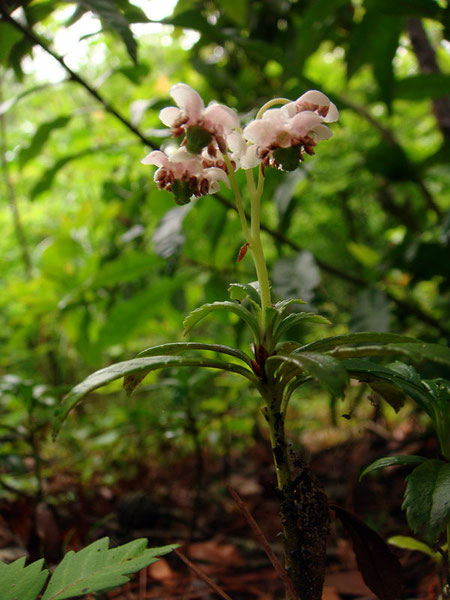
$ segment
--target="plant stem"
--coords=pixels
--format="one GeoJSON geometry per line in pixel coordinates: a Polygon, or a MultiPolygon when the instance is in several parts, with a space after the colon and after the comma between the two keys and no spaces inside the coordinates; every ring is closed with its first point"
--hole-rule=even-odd
{"type": "Polygon", "coordinates": [[[236,206],[241,224],[242,229],[247,243],[251,244],[251,235],[248,227],[242,199],[239,187],[234,169],[228,154],[224,153],[223,156],[228,170],[228,174],[233,192],[234,192],[236,202],[236,206]]]}
{"type": "Polygon", "coordinates": [[[285,436],[284,417],[281,411],[283,392],[267,383],[264,398],[266,402],[263,412],[269,427],[272,450],[276,472],[280,502],[280,513],[283,530],[286,569],[300,600],[321,600],[325,571],[326,547],[329,525],[328,502],[323,489],[302,461],[294,457],[294,466],[298,472],[293,476],[288,447],[285,436]]]}

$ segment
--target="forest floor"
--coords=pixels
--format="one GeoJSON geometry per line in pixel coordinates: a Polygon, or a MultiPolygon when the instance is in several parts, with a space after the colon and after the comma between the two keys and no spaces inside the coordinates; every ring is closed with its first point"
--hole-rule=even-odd
{"type": "MultiPolygon", "coordinates": [[[[150,547],[179,543],[181,551],[203,575],[196,573],[173,552],[139,573],[125,587],[102,594],[105,600],[206,600],[220,597],[205,580],[209,577],[231,600],[276,600],[284,597],[278,576],[226,486],[230,486],[239,494],[278,556],[282,555],[274,471],[268,442],[261,436],[243,455],[214,456],[203,452],[203,457],[185,456],[166,464],[151,462],[134,465],[132,478],[122,478],[112,485],[104,485],[99,475],[83,486],[72,473],[57,473],[46,484],[45,501],[26,496],[0,500],[0,560],[12,560],[26,553],[32,559],[45,555],[48,564],[57,564],[63,550],[78,549],[100,537],[109,536],[112,543],[122,543],[138,537],[148,537],[150,547]]],[[[364,467],[382,456],[400,454],[436,455],[435,442],[425,434],[419,434],[405,424],[389,432],[379,424],[352,440],[330,446],[326,438],[312,436],[302,453],[309,458],[311,468],[325,487],[330,500],[351,511],[386,538],[393,535],[410,535],[401,506],[408,470],[402,467],[388,468],[359,482],[359,475],[364,467]]],[[[341,527],[332,521],[328,550],[328,563],[323,600],[371,600],[376,598],[365,584],[358,570],[351,542],[341,527]]],[[[438,581],[430,559],[420,553],[392,548],[404,567],[404,600],[437,600],[438,581]]]]}

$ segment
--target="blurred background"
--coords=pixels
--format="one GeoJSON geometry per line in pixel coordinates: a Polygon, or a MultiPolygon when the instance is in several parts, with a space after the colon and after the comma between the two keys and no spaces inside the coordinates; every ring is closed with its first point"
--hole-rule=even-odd
{"type": "MultiPolygon", "coordinates": [[[[139,164],[149,150],[173,144],[158,118],[159,109],[172,104],[169,88],[181,80],[196,89],[207,102],[215,99],[235,109],[245,123],[266,100],[279,96],[295,99],[310,88],[324,91],[341,112],[331,141],[324,143],[291,174],[268,170],[262,212],[265,248],[275,297],[304,297],[308,308],[331,319],[333,326],[314,325],[294,332],[303,342],[351,331],[391,331],[445,344],[450,335],[450,7],[445,0],[83,0],[75,3],[62,0],[0,1],[0,346],[0,495],[3,501],[41,499],[58,506],[90,493],[110,507],[120,494],[120,482],[139,478],[152,460],[166,477],[168,465],[187,460],[195,486],[178,491],[165,481],[159,496],[177,494],[198,513],[200,488],[229,477],[235,457],[266,442],[256,395],[236,379],[215,373],[166,372],[150,376],[131,399],[125,400],[119,382],[99,391],[70,417],[56,445],[47,439],[54,405],[71,387],[95,369],[129,358],[148,346],[182,339],[182,318],[201,303],[227,299],[229,282],[255,280],[251,258],[235,262],[243,239],[229,190],[179,207],[153,183],[153,168],[139,164]],[[217,457],[213,475],[205,466],[205,456],[217,457]]],[[[359,439],[375,428],[383,439],[425,434],[426,425],[409,405],[399,413],[361,401],[367,391],[354,387],[338,405],[317,389],[293,402],[289,429],[293,444],[314,451],[359,439]]],[[[203,321],[194,338],[248,348],[251,341],[239,324],[225,317],[203,321]]],[[[108,513],[106,509],[77,534],[84,542],[89,530],[108,513]]],[[[33,517],[31,508],[27,544],[33,546],[33,517]]],[[[449,376],[426,366],[424,377],[449,376]]],[[[256,478],[256,494],[267,484],[256,478]]]]}

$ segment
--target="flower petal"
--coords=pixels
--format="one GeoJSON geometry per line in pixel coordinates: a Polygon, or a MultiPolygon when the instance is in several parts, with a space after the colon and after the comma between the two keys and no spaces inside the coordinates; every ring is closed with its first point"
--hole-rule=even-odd
{"type": "Polygon", "coordinates": [[[181,114],[181,109],[174,107],[167,107],[160,110],[159,117],[162,123],[168,127],[172,127],[179,118],[181,114]]]}
{"type": "Polygon", "coordinates": [[[317,126],[323,122],[323,118],[318,115],[314,112],[310,111],[304,111],[297,114],[291,121],[290,131],[294,136],[299,138],[303,137],[309,133],[313,127],[317,126]]]}
{"type": "Polygon", "coordinates": [[[299,105],[307,103],[310,104],[315,104],[319,106],[329,106],[330,102],[329,98],[323,93],[317,90],[309,90],[297,99],[295,103],[299,105]]]}
{"type": "Polygon", "coordinates": [[[335,122],[339,119],[339,112],[337,108],[334,103],[330,102],[329,109],[327,114],[324,119],[324,122],[328,123],[335,122]]]}
{"type": "Polygon", "coordinates": [[[218,182],[221,181],[230,189],[230,183],[228,177],[224,171],[216,167],[211,167],[203,170],[203,176],[208,180],[210,185],[209,189],[209,193],[214,193],[219,191],[220,187],[218,182]]]}
{"type": "Polygon", "coordinates": [[[333,134],[332,130],[325,125],[321,124],[314,126],[310,131],[310,133],[316,142],[317,142],[330,139],[333,135],[333,134]]]}
{"type": "Polygon", "coordinates": [[[200,118],[204,110],[204,104],[200,95],[188,85],[183,83],[178,83],[171,87],[170,94],[175,101],[177,105],[188,118],[192,122],[197,122],[200,118]]]}
{"type": "Polygon", "coordinates": [[[239,120],[236,112],[227,106],[215,103],[211,103],[206,109],[203,116],[203,122],[205,127],[210,131],[219,130],[224,132],[226,135],[240,126],[239,120]]]}
{"type": "Polygon", "coordinates": [[[157,150],[151,152],[143,159],[141,161],[142,164],[150,164],[155,165],[159,167],[168,167],[169,161],[168,157],[162,152],[157,150]]]}

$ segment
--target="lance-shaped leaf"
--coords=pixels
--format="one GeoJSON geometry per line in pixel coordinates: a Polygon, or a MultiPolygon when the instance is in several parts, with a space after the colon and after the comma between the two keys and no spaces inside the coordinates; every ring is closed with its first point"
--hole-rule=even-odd
{"type": "Polygon", "coordinates": [[[283,300],[276,303],[275,303],[274,307],[281,312],[283,312],[287,306],[294,304],[307,304],[307,302],[301,299],[295,299],[291,298],[289,299],[283,300]]]}
{"type": "Polygon", "coordinates": [[[378,344],[401,343],[413,342],[417,343],[421,341],[411,337],[390,333],[368,332],[356,332],[353,333],[335,336],[322,339],[305,345],[297,350],[299,353],[305,350],[312,351],[328,351],[339,348],[343,346],[350,346],[358,344],[378,344]]]}
{"type": "Polygon", "coordinates": [[[274,337],[278,339],[293,327],[298,325],[304,322],[311,322],[331,325],[331,322],[323,316],[310,312],[300,312],[291,314],[284,318],[281,322],[277,327],[274,333],[274,337]]]}
{"type": "Polygon", "coordinates": [[[349,358],[356,357],[361,358],[371,356],[402,356],[409,360],[417,363],[425,360],[448,366],[450,366],[450,349],[446,346],[438,344],[433,344],[416,341],[414,342],[398,343],[392,344],[392,343],[376,345],[364,345],[349,347],[340,347],[331,351],[332,355],[338,358],[349,358]]]}
{"type": "Polygon", "coordinates": [[[249,283],[251,284],[231,283],[229,286],[228,290],[230,293],[230,299],[235,300],[241,301],[248,297],[254,301],[257,305],[261,306],[261,300],[260,295],[258,290],[255,286],[260,284],[256,281],[255,284],[249,283]]]}
{"type": "Polygon", "coordinates": [[[399,600],[402,593],[402,567],[398,560],[381,537],[373,530],[352,513],[333,503],[329,506],[335,511],[337,516],[341,521],[345,529],[351,538],[359,569],[367,586],[375,593],[380,600],[399,600]]]}
{"type": "Polygon", "coordinates": [[[280,362],[291,367],[297,367],[300,374],[305,371],[313,377],[326,389],[335,397],[340,397],[349,381],[347,372],[339,361],[327,355],[307,352],[308,353],[285,355],[276,355],[266,359],[269,364],[280,362]]]}
{"type": "Polygon", "coordinates": [[[258,380],[250,370],[240,365],[219,360],[202,357],[158,356],[153,357],[149,356],[116,363],[93,373],[71,390],[64,398],[55,411],[55,417],[53,431],[53,438],[57,435],[61,426],[71,409],[83,398],[89,393],[120,378],[139,374],[139,381],[125,390],[130,393],[143,378],[151,371],[174,367],[206,367],[235,373],[247,378],[255,385],[259,386],[258,380]]]}
{"type": "Polygon", "coordinates": [[[232,356],[241,360],[250,366],[252,361],[250,357],[242,351],[226,345],[191,342],[176,342],[174,343],[168,343],[148,348],[142,351],[138,355],[138,357],[165,355],[177,355],[183,352],[193,350],[205,350],[213,352],[220,353],[232,356]]]}
{"type": "Polygon", "coordinates": [[[183,321],[184,331],[185,336],[202,319],[212,312],[224,310],[235,314],[245,321],[252,331],[256,341],[258,338],[259,328],[257,320],[252,313],[240,304],[236,302],[226,301],[205,304],[191,312],[183,321]]]}
{"type": "Polygon", "coordinates": [[[158,548],[146,549],[148,539],[138,539],[116,548],[109,549],[109,539],[105,537],[95,542],[78,552],[69,551],[55,570],[52,576],[42,600],[64,600],[113,588],[128,582],[130,575],[157,561],[159,557],[172,551],[178,545],[171,545],[158,548]]]}
{"type": "Polygon", "coordinates": [[[48,575],[48,570],[42,570],[44,560],[39,560],[25,567],[25,556],[9,564],[0,563],[1,600],[36,600],[43,587],[48,575]]]}
{"type": "Polygon", "coordinates": [[[416,539],[409,536],[392,536],[386,541],[390,544],[395,546],[399,548],[416,551],[419,551],[429,556],[438,563],[442,563],[442,555],[438,552],[433,551],[428,545],[416,539]]]}
{"type": "Polygon", "coordinates": [[[409,526],[416,533],[422,535],[426,542],[432,545],[438,540],[439,535],[445,528],[450,521],[450,464],[436,459],[430,459],[416,468],[407,478],[407,486],[402,508],[405,509],[409,526]]]}
{"type": "Polygon", "coordinates": [[[385,467],[394,466],[418,465],[428,460],[424,457],[413,455],[395,455],[397,456],[384,457],[375,461],[365,468],[361,474],[359,479],[361,480],[367,474],[377,470],[385,467]]]}
{"type": "Polygon", "coordinates": [[[379,394],[397,411],[402,407],[406,396],[411,396],[426,412],[430,413],[430,406],[433,401],[433,397],[426,387],[418,380],[405,371],[401,373],[392,369],[367,360],[357,359],[350,359],[341,361],[351,377],[363,382],[367,382],[373,390],[379,394]]]}

